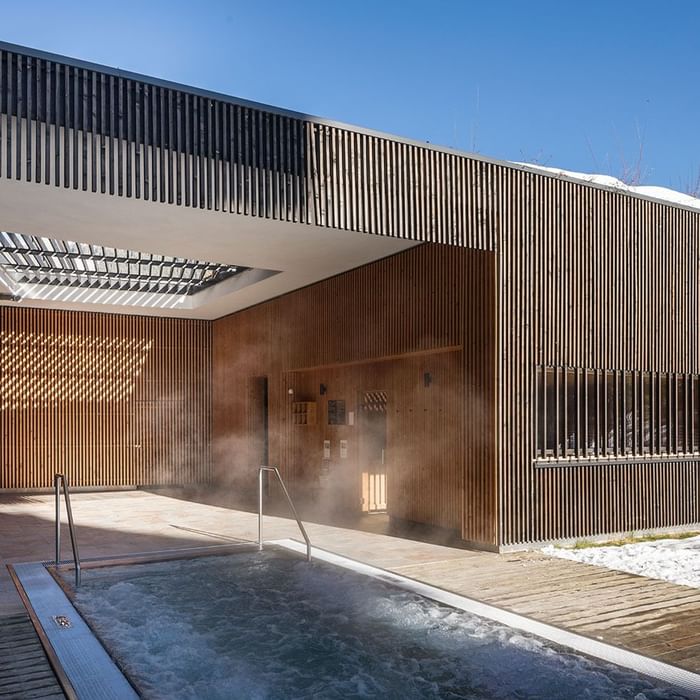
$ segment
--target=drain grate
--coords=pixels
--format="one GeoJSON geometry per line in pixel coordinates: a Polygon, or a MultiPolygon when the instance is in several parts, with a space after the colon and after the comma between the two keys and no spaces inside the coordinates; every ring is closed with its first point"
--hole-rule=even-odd
{"type": "Polygon", "coordinates": [[[52,618],[58,627],[66,629],[67,628],[71,628],[72,624],[70,620],[67,616],[63,615],[57,615],[52,617],[52,618]]]}

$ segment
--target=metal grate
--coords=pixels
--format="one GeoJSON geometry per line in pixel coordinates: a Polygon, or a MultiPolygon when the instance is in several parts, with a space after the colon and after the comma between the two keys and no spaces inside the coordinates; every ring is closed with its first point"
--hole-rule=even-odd
{"type": "Polygon", "coordinates": [[[239,266],[220,264],[101,246],[0,231],[0,270],[16,284],[64,286],[177,295],[192,295],[248,269],[239,266]]]}

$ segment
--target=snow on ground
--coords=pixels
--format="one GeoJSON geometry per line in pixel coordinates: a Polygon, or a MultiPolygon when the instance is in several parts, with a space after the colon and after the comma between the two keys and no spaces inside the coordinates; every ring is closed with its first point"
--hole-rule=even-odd
{"type": "Polygon", "coordinates": [[[700,536],[684,539],[668,539],[617,546],[607,546],[572,549],[547,546],[542,551],[548,555],[595,565],[688,586],[700,588],[700,536]]]}
{"type": "Polygon", "coordinates": [[[664,200],[672,203],[700,209],[700,199],[687,194],[663,187],[642,185],[636,186],[628,185],[616,178],[609,175],[580,173],[552,167],[548,167],[537,164],[523,163],[514,163],[536,170],[544,171],[555,175],[568,177],[585,182],[618,189],[622,191],[664,200]]]}

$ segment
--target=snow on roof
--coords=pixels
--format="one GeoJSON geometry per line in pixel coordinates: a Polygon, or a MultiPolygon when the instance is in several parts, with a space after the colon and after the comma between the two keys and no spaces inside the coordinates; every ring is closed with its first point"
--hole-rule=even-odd
{"type": "Polygon", "coordinates": [[[513,164],[536,170],[544,171],[557,176],[563,176],[584,182],[620,190],[624,192],[641,195],[700,210],[700,198],[696,197],[664,187],[641,185],[636,186],[628,185],[616,178],[608,175],[582,173],[530,163],[517,162],[513,164]]]}

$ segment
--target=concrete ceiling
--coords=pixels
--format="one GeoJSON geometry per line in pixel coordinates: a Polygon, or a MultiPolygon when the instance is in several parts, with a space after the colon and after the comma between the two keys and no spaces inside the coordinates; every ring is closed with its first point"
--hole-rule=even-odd
{"type": "MultiPolygon", "coordinates": [[[[47,300],[39,289],[33,299],[23,298],[19,305],[190,318],[214,319],[417,245],[404,240],[300,224],[293,224],[251,217],[61,188],[0,178],[0,230],[187,258],[210,262],[233,264],[257,269],[258,274],[249,275],[245,285],[217,285],[173,308],[128,305],[118,298],[119,303],[94,303],[95,295],[86,295],[90,302],[47,300]]],[[[114,302],[114,296],[104,296],[105,301],[114,302]]],[[[3,301],[4,306],[19,303],[3,301]]]]}

